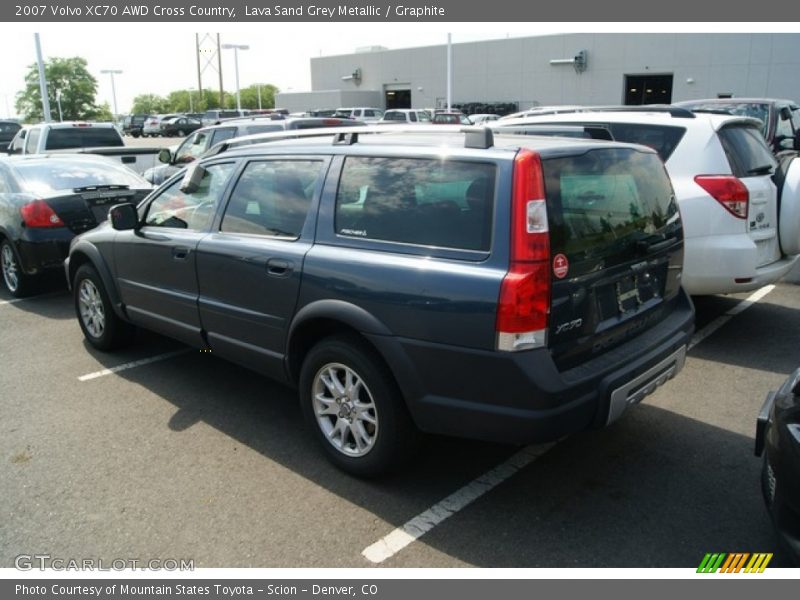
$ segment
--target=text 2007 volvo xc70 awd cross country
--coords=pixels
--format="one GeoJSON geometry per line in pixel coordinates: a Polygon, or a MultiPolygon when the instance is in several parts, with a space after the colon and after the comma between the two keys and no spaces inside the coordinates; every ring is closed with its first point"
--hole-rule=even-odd
{"type": "Polygon", "coordinates": [[[241,148],[202,159],[160,187],[137,207],[120,205],[110,210],[110,222],[74,241],[66,267],[81,328],[90,344],[107,351],[128,342],[135,326],[154,330],[297,387],[307,420],[332,462],[351,473],[372,476],[400,463],[414,450],[418,431],[521,444],[556,439],[568,433],[608,424],[681,369],[693,326],[693,306],[681,287],[683,231],[669,179],[656,153],[648,148],[612,142],[494,135],[489,130],[418,126],[413,132],[371,128],[241,148]]]}

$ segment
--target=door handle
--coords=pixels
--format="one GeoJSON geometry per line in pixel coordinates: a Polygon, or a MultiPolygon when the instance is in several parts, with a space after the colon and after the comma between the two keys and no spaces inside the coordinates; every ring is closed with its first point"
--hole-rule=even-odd
{"type": "Polygon", "coordinates": [[[271,258],[266,262],[267,272],[269,275],[281,277],[290,275],[293,269],[292,263],[288,260],[276,258],[271,258]]]}
{"type": "Polygon", "coordinates": [[[190,248],[186,247],[177,246],[172,248],[172,253],[173,259],[182,261],[187,259],[190,253],[190,248]]]}

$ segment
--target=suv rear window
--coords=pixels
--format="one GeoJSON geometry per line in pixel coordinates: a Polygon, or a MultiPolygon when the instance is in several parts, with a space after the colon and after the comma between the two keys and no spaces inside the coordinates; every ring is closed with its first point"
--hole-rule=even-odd
{"type": "Polygon", "coordinates": [[[743,178],[768,174],[764,170],[769,166],[773,172],[777,164],[772,154],[758,128],[750,126],[733,125],[722,128],[719,132],[719,136],[733,173],[736,177],[743,178]]]}
{"type": "Polygon", "coordinates": [[[77,148],[106,147],[123,147],[124,143],[116,129],[100,127],[76,127],[72,128],[55,128],[50,130],[47,137],[46,150],[53,150],[77,148]]]}
{"type": "Polygon", "coordinates": [[[565,254],[575,269],[570,271],[576,275],[592,271],[600,263],[607,267],[634,259],[641,250],[640,242],[661,242],[680,230],[677,204],[666,172],[655,154],[628,149],[603,149],[589,151],[582,155],[547,159],[543,163],[552,252],[565,254]]]}
{"type": "Polygon", "coordinates": [[[614,139],[619,141],[644,145],[655,150],[665,163],[669,158],[685,133],[685,129],[680,127],[643,124],[617,123],[609,123],[608,126],[614,139]]]}
{"type": "Polygon", "coordinates": [[[335,227],[339,235],[369,239],[488,252],[490,248],[496,166],[492,164],[431,159],[409,159],[348,157],[345,162],[337,193],[335,227]]]}

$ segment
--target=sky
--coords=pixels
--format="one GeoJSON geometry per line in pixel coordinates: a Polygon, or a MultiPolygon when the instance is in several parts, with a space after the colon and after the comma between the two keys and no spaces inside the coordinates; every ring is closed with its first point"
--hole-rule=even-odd
{"type": "MultiPolygon", "coordinates": [[[[135,96],[144,93],[164,95],[173,90],[197,87],[195,33],[219,32],[222,43],[247,44],[251,49],[239,52],[240,87],[258,82],[275,84],[282,91],[306,91],[310,89],[310,58],[352,53],[358,47],[383,46],[390,49],[445,44],[449,32],[454,43],[491,39],[572,32],[615,31],[707,31],[707,24],[492,23],[293,23],[225,24],[203,23],[69,24],[47,23],[25,25],[0,23],[0,55],[4,58],[0,82],[0,116],[12,116],[16,94],[24,87],[24,76],[29,65],[36,61],[33,32],[40,32],[43,58],[80,56],[87,59],[89,70],[98,80],[98,102],[108,102],[113,109],[110,76],[99,73],[106,69],[123,70],[122,74],[114,76],[118,113],[128,112],[135,96]]],[[[798,24],[734,24],[722,24],[726,31],[798,31],[798,24]]],[[[234,58],[232,50],[223,50],[224,89],[234,91],[234,58]]],[[[208,69],[203,77],[204,87],[217,87],[216,72],[208,69]]]]}

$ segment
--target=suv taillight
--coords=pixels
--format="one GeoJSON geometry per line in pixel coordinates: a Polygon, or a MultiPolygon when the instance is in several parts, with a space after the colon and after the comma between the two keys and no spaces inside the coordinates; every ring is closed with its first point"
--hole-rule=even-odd
{"type": "Polygon", "coordinates": [[[42,228],[63,227],[64,224],[62,220],[44,200],[35,200],[22,206],[19,210],[26,227],[33,228],[42,228]]]}
{"type": "Polygon", "coordinates": [[[738,218],[746,219],[748,215],[749,197],[749,192],[747,188],[737,177],[730,175],[698,175],[693,180],[733,215],[738,218]]]}
{"type": "Polygon", "coordinates": [[[517,155],[514,166],[511,219],[511,248],[509,269],[502,282],[496,319],[497,349],[503,351],[516,351],[546,346],[551,294],[549,231],[541,161],[539,155],[527,150],[521,150],[517,155]]]}

